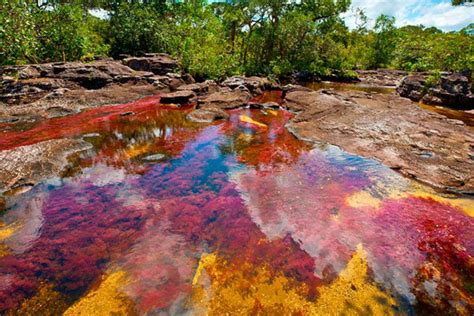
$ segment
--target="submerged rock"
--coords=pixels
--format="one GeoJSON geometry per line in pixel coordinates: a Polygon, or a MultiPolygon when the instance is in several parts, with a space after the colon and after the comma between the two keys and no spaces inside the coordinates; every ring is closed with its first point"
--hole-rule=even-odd
{"type": "Polygon", "coordinates": [[[474,146],[474,134],[461,122],[424,109],[406,99],[393,95],[371,94],[360,92],[302,91],[292,91],[286,95],[284,106],[299,113],[292,121],[289,127],[300,138],[318,142],[324,142],[336,145],[351,153],[379,160],[386,165],[409,177],[415,178],[436,188],[446,191],[474,194],[474,166],[471,157],[474,146]]]}
{"type": "Polygon", "coordinates": [[[11,149],[0,151],[0,192],[10,191],[12,190],[16,191],[31,187],[37,183],[48,178],[59,175],[68,163],[67,158],[73,154],[91,148],[90,144],[82,140],[66,139],[59,139],[57,140],[50,140],[30,145],[23,146],[11,149]]]}
{"type": "Polygon", "coordinates": [[[207,108],[205,109],[198,109],[191,112],[187,115],[187,119],[191,121],[205,123],[213,122],[214,121],[223,119],[227,119],[229,118],[229,114],[228,114],[224,111],[220,109],[214,108],[207,108]]]}
{"type": "Polygon", "coordinates": [[[154,161],[163,160],[166,156],[164,154],[156,153],[158,154],[149,155],[142,158],[142,160],[149,161],[154,161]]]}

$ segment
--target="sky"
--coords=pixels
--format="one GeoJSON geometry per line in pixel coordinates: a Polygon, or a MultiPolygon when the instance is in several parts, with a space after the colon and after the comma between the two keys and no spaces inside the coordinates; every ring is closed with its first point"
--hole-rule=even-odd
{"type": "Polygon", "coordinates": [[[369,19],[369,26],[372,27],[376,17],[382,14],[392,15],[396,18],[397,26],[410,25],[418,25],[422,24],[428,27],[434,26],[445,31],[459,30],[471,23],[474,23],[474,6],[458,6],[456,7],[451,5],[451,0],[352,0],[352,5],[351,10],[343,15],[349,27],[354,27],[354,13],[356,8],[360,8],[364,10],[369,19]]]}

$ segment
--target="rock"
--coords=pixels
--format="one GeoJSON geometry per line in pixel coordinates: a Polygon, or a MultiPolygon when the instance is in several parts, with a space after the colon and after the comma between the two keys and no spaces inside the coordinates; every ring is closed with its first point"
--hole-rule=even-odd
{"type": "Polygon", "coordinates": [[[252,96],[246,91],[234,90],[231,91],[221,91],[213,93],[206,97],[198,100],[198,108],[212,108],[229,109],[241,107],[247,105],[252,96]]]}
{"type": "Polygon", "coordinates": [[[147,54],[148,57],[132,57],[123,59],[123,64],[129,67],[134,70],[147,71],[153,72],[155,74],[160,75],[164,75],[167,73],[175,71],[178,67],[177,61],[170,56],[165,54],[147,54]]]}
{"type": "Polygon", "coordinates": [[[304,91],[309,92],[313,91],[312,89],[299,85],[292,84],[288,84],[282,87],[283,94],[283,98],[284,97],[290,92],[297,91],[304,91]]]}
{"type": "Polygon", "coordinates": [[[357,70],[356,72],[361,84],[370,86],[381,87],[394,87],[398,86],[403,79],[408,74],[406,71],[394,70],[382,69],[377,70],[357,70]]]}
{"type": "Polygon", "coordinates": [[[469,82],[468,78],[464,75],[460,74],[449,74],[451,75],[441,76],[440,81],[440,85],[442,90],[443,90],[449,94],[454,95],[465,95],[469,93],[469,82]]]}
{"type": "Polygon", "coordinates": [[[425,77],[421,75],[410,75],[412,76],[407,76],[403,78],[401,84],[397,88],[397,92],[400,96],[408,98],[416,102],[420,101],[423,96],[422,92],[425,86],[425,77]]]}
{"type": "Polygon", "coordinates": [[[26,66],[26,67],[19,71],[18,76],[21,79],[29,79],[38,78],[42,75],[41,74],[36,67],[30,66],[26,66]]]}
{"type": "Polygon", "coordinates": [[[0,116],[0,123],[14,123],[20,121],[20,118],[12,116],[0,116]]]}
{"type": "Polygon", "coordinates": [[[229,114],[228,114],[224,111],[220,109],[214,108],[207,108],[205,109],[198,109],[191,112],[187,115],[187,119],[191,121],[202,123],[208,123],[212,122],[216,120],[227,119],[229,118],[229,114]]]}
{"type": "Polygon", "coordinates": [[[280,105],[276,102],[265,102],[263,103],[251,103],[249,104],[251,108],[264,109],[279,109],[280,107],[280,105]]]}
{"type": "Polygon", "coordinates": [[[474,109],[474,94],[471,93],[469,78],[462,74],[443,74],[440,78],[439,82],[430,88],[426,87],[426,75],[422,75],[409,76],[405,77],[396,91],[402,96],[417,102],[421,100],[424,103],[434,105],[441,105],[464,110],[469,110],[474,109]]]}
{"type": "Polygon", "coordinates": [[[48,178],[58,175],[68,164],[67,157],[74,153],[91,148],[90,144],[82,140],[66,139],[61,139],[57,140],[50,140],[38,143],[0,151],[0,192],[21,190],[26,187],[30,187],[35,184],[48,178]]]}
{"type": "Polygon", "coordinates": [[[460,121],[449,119],[444,116],[424,109],[404,98],[388,94],[369,94],[361,92],[300,91],[287,93],[283,106],[298,113],[288,127],[301,139],[333,144],[351,153],[376,159],[406,176],[414,178],[443,191],[473,194],[474,190],[474,165],[470,157],[474,144],[474,133],[460,121]]]}
{"type": "Polygon", "coordinates": [[[14,77],[10,76],[2,76],[2,77],[1,81],[2,85],[14,83],[17,80],[14,77]]]}
{"type": "Polygon", "coordinates": [[[64,116],[70,115],[75,113],[73,110],[58,106],[54,106],[52,107],[51,107],[46,110],[47,114],[47,118],[63,117],[64,116]]]}
{"type": "Polygon", "coordinates": [[[238,76],[234,76],[227,79],[220,84],[222,85],[233,89],[245,87],[253,94],[260,94],[264,90],[269,90],[273,88],[277,88],[278,87],[267,78],[263,78],[254,76],[250,77],[238,76]]]}
{"type": "Polygon", "coordinates": [[[160,97],[160,102],[163,104],[173,104],[171,103],[180,104],[185,104],[190,102],[190,99],[194,98],[196,96],[194,92],[189,90],[182,90],[184,91],[179,91],[168,93],[162,94],[160,97]]]}
{"type": "Polygon", "coordinates": [[[145,157],[142,158],[142,160],[149,161],[157,161],[162,160],[167,157],[163,154],[158,153],[158,154],[149,155],[145,157]]]}
{"type": "Polygon", "coordinates": [[[132,111],[126,111],[128,112],[120,113],[120,117],[121,115],[122,117],[135,115],[136,113],[132,111]]]}
{"type": "Polygon", "coordinates": [[[219,87],[215,81],[211,80],[207,80],[207,81],[200,83],[196,83],[183,85],[177,88],[178,91],[181,91],[190,90],[194,92],[199,95],[217,92],[219,89],[219,87]]]}
{"type": "Polygon", "coordinates": [[[4,197],[0,196],[0,217],[5,212],[6,208],[6,201],[4,197]]]}
{"type": "Polygon", "coordinates": [[[96,68],[88,67],[72,67],[64,70],[59,73],[57,77],[77,83],[81,86],[87,89],[98,89],[102,88],[112,81],[112,77],[106,73],[96,68]]]}

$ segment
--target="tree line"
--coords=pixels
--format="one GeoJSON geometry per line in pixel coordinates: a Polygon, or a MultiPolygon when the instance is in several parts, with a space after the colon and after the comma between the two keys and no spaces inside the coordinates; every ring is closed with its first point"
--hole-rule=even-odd
{"type": "MultiPolygon", "coordinates": [[[[433,27],[413,26],[396,27],[394,17],[380,15],[371,29],[363,10],[356,10],[356,28],[348,29],[340,15],[350,9],[350,0],[230,0],[224,2],[148,0],[114,0],[110,1],[92,0],[0,0],[0,65],[77,60],[88,61],[99,55],[117,57],[123,54],[137,55],[148,52],[164,52],[178,57],[186,70],[198,78],[220,78],[234,74],[286,76],[299,71],[324,76],[334,74],[351,77],[356,69],[393,68],[412,71],[461,71],[474,69],[474,28],[472,24],[457,32],[444,32],[433,27]]],[[[453,5],[459,5],[461,1],[453,1],[453,5]]]]}

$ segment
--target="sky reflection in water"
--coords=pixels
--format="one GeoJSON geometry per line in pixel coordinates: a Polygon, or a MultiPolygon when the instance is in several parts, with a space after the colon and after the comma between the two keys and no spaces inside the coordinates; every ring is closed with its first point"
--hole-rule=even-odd
{"type": "Polygon", "coordinates": [[[202,125],[186,121],[185,116],[189,110],[157,105],[158,100],[152,97],[128,105],[96,109],[74,116],[50,120],[27,131],[7,133],[0,143],[2,149],[54,138],[84,136],[95,148],[74,161],[65,178],[50,180],[15,200],[1,220],[0,233],[0,311],[15,310],[21,313],[65,313],[71,315],[105,312],[140,314],[164,311],[173,314],[189,312],[196,314],[248,313],[285,314],[365,313],[386,314],[447,310],[468,314],[473,309],[474,241],[472,200],[443,198],[371,160],[350,155],[332,146],[314,146],[296,140],[284,127],[292,115],[286,111],[233,110],[229,121],[202,125]],[[125,111],[133,111],[134,115],[120,116],[125,111]]]}

